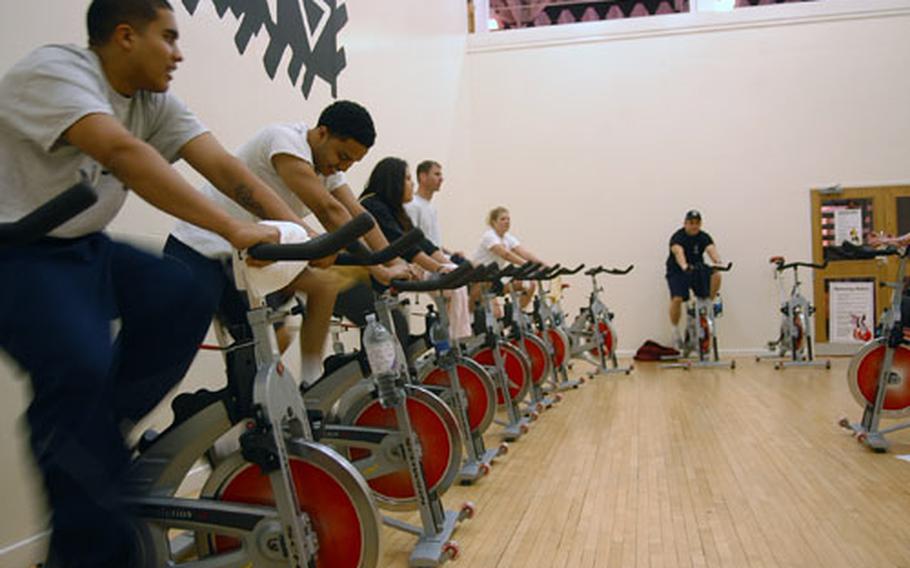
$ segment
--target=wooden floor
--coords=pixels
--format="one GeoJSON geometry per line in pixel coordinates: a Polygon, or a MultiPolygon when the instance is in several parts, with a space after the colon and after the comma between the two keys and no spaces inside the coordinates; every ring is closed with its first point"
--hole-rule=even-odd
{"type": "MultiPolygon", "coordinates": [[[[834,423],[841,414],[858,419],[859,408],[850,395],[845,380],[847,360],[835,360],[831,371],[820,369],[774,371],[768,363],[757,364],[742,358],[736,370],[659,370],[652,364],[643,364],[630,376],[601,377],[568,394],[560,405],[542,415],[529,434],[513,444],[509,454],[499,459],[491,474],[473,487],[453,487],[443,498],[451,509],[467,499],[477,503],[477,517],[461,525],[455,535],[463,552],[452,568],[725,567],[910,567],[910,464],[895,456],[910,453],[910,435],[902,432],[889,454],[872,454],[834,423]]],[[[414,537],[385,528],[382,567],[406,567],[414,537]]]]}

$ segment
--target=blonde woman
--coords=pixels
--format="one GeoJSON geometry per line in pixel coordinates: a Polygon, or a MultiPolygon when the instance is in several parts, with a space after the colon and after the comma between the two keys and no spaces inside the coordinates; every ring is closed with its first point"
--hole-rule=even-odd
{"type": "MultiPolygon", "coordinates": [[[[473,264],[488,264],[496,262],[502,269],[510,264],[520,265],[529,261],[546,265],[546,263],[520,243],[518,239],[509,232],[511,225],[510,213],[507,208],[499,206],[489,212],[487,222],[490,228],[483,233],[480,243],[472,258],[473,264]]],[[[532,299],[536,287],[534,282],[511,282],[505,289],[508,293],[513,285],[517,286],[519,294],[521,308],[525,308],[532,299]]],[[[477,286],[471,294],[472,306],[479,298],[481,289],[477,286]]]]}

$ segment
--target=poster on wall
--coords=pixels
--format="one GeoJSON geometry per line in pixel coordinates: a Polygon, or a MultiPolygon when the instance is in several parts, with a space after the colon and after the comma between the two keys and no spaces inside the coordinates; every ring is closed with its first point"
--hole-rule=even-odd
{"type": "Polygon", "coordinates": [[[829,341],[837,343],[864,343],[872,339],[873,335],[875,307],[875,281],[828,281],[829,301],[829,341]]]}
{"type": "Polygon", "coordinates": [[[845,241],[858,245],[862,244],[863,227],[862,224],[862,209],[839,209],[834,212],[834,223],[835,243],[838,247],[845,241]]]}

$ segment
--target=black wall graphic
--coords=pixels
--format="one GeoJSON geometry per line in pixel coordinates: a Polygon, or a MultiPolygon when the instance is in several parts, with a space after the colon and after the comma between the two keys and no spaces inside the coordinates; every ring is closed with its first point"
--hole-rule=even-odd
{"type": "MultiPolygon", "coordinates": [[[[264,28],[270,39],[263,61],[265,69],[271,79],[275,78],[281,58],[287,49],[291,50],[292,56],[287,68],[288,78],[296,86],[303,70],[301,88],[304,98],[308,98],[315,78],[319,77],[331,86],[332,97],[337,98],[337,80],[346,65],[345,49],[338,49],[338,34],[348,21],[346,6],[338,0],[252,0],[208,0],[213,3],[219,16],[223,18],[228,9],[241,21],[235,37],[235,44],[242,55],[252,38],[260,33],[264,28]]],[[[191,15],[195,13],[201,0],[182,0],[184,6],[191,15]]]]}

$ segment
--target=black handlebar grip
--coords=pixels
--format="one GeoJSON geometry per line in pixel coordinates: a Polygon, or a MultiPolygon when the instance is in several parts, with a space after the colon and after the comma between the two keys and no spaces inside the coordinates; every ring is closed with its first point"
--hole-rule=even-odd
{"type": "Polygon", "coordinates": [[[542,270],[542,265],[538,263],[530,263],[532,264],[527,264],[518,269],[512,277],[515,280],[527,280],[532,279],[532,276],[542,270]]]}
{"type": "Polygon", "coordinates": [[[413,229],[383,249],[367,256],[363,256],[348,254],[340,254],[336,260],[336,265],[361,266],[369,266],[383,264],[403,255],[417,246],[424,238],[423,232],[418,229],[413,229]]]}
{"type": "Polygon", "coordinates": [[[519,279],[524,275],[529,274],[538,269],[540,265],[534,263],[529,261],[519,266],[513,265],[509,265],[504,268],[496,275],[492,278],[498,279],[508,277],[519,279]]]}
{"type": "Polygon", "coordinates": [[[624,269],[605,269],[604,272],[613,275],[625,275],[629,273],[634,269],[634,265],[630,265],[624,269]]]}
{"type": "Polygon", "coordinates": [[[800,267],[804,267],[823,270],[828,266],[828,260],[825,260],[825,262],[821,264],[812,263],[806,262],[795,262],[783,264],[778,264],[778,270],[782,271],[791,268],[800,267]]]}
{"type": "Polygon", "coordinates": [[[548,280],[554,278],[556,273],[562,270],[562,265],[558,263],[550,267],[545,267],[542,265],[536,265],[535,270],[529,274],[524,275],[523,279],[530,280],[548,280]]]}
{"type": "Polygon", "coordinates": [[[581,271],[585,266],[585,264],[581,264],[573,269],[564,268],[557,273],[556,276],[569,276],[574,275],[581,271]]]}
{"type": "Polygon", "coordinates": [[[302,261],[322,258],[332,255],[355,241],[374,227],[376,223],[368,213],[362,213],[333,232],[317,236],[304,243],[284,244],[260,244],[249,248],[248,253],[252,258],[269,261],[302,261]]]}
{"type": "Polygon", "coordinates": [[[454,270],[437,278],[420,281],[392,280],[391,287],[395,290],[401,292],[427,292],[443,290],[455,288],[463,286],[467,276],[471,273],[475,271],[475,267],[466,262],[459,266],[454,270]]]}
{"type": "Polygon", "coordinates": [[[93,187],[85,182],[79,182],[55,197],[24,217],[14,222],[0,224],[0,245],[22,245],[27,244],[43,237],[48,233],[87,209],[97,202],[98,197],[93,187]]]}

